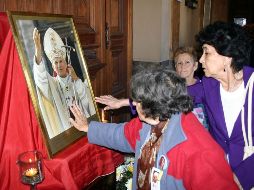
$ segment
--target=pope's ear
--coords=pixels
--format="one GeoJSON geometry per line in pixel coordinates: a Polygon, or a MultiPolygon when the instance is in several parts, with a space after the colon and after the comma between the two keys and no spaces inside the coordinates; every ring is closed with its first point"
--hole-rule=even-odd
{"type": "Polygon", "coordinates": [[[67,66],[66,71],[69,75],[70,73],[69,68],[67,66]]]}
{"type": "Polygon", "coordinates": [[[55,71],[53,71],[53,77],[56,77],[57,76],[57,72],[55,71]]]}
{"type": "MultiPolygon", "coordinates": [[[[67,65],[66,71],[69,75],[70,73],[70,68],[68,63],[67,65]]],[[[66,63],[67,63],[67,62],[66,61],[66,63]]]]}

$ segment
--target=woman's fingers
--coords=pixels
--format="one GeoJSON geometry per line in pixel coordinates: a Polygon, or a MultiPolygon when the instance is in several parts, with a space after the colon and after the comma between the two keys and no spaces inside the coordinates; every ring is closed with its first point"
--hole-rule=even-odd
{"type": "Polygon", "coordinates": [[[104,110],[117,109],[121,107],[121,103],[120,99],[118,99],[110,95],[102,95],[104,96],[96,97],[95,96],[95,100],[98,104],[99,103],[106,105],[106,108],[105,106],[104,110]]]}
{"type": "Polygon", "coordinates": [[[88,130],[88,123],[86,118],[81,110],[78,106],[74,104],[74,105],[70,107],[70,109],[72,112],[75,118],[76,119],[70,118],[69,119],[70,123],[76,128],[81,131],[87,132],[88,130]]]}
{"type": "Polygon", "coordinates": [[[70,107],[70,108],[72,112],[76,119],[76,117],[81,117],[83,114],[79,107],[75,104],[72,104],[74,105],[70,107]]]}
{"type": "Polygon", "coordinates": [[[76,121],[71,118],[69,118],[69,120],[72,126],[75,126],[73,127],[78,128],[79,127],[77,123],[75,122],[76,121]]]}
{"type": "Polygon", "coordinates": [[[95,97],[96,102],[101,103],[107,105],[110,103],[112,103],[112,101],[116,101],[119,100],[110,95],[103,95],[105,96],[95,97]]]}

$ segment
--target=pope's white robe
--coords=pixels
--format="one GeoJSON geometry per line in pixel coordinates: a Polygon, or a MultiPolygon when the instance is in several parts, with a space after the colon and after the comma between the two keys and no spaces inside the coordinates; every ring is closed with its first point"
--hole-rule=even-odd
{"type": "Polygon", "coordinates": [[[88,86],[86,79],[84,83],[79,79],[73,82],[70,75],[64,78],[58,77],[53,77],[46,71],[44,60],[40,64],[36,64],[34,59],[33,69],[36,88],[37,93],[39,101],[39,104],[43,119],[45,123],[49,137],[51,138],[70,128],[70,121],[69,123],[70,113],[69,106],[76,101],[82,110],[86,117],[90,117],[96,113],[95,109],[88,86]]]}

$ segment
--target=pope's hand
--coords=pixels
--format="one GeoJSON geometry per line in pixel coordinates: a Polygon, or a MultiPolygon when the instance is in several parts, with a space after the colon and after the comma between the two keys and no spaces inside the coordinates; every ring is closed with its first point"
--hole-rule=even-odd
{"type": "Polygon", "coordinates": [[[75,70],[73,68],[69,63],[68,66],[68,72],[71,77],[73,81],[75,81],[79,79],[77,75],[76,74],[75,70]]]}
{"type": "Polygon", "coordinates": [[[77,129],[80,131],[82,131],[87,132],[88,130],[88,123],[87,119],[80,109],[77,105],[73,104],[70,108],[75,118],[75,120],[71,118],[69,118],[70,123],[77,129]]]}
{"type": "Polygon", "coordinates": [[[40,63],[42,58],[41,47],[40,34],[37,28],[34,28],[33,34],[33,38],[35,47],[35,53],[36,63],[38,64],[40,63]]]}

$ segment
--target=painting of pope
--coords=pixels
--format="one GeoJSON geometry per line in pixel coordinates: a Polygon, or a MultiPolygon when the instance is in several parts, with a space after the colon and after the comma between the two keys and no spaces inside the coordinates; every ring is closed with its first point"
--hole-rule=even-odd
{"type": "Polygon", "coordinates": [[[53,28],[49,27],[42,38],[38,29],[34,27],[33,34],[33,39],[35,51],[33,61],[33,72],[36,89],[38,97],[39,105],[42,116],[45,123],[49,138],[52,138],[63,132],[71,127],[69,120],[72,116],[70,108],[73,104],[78,104],[87,118],[97,113],[96,112],[93,102],[91,93],[89,89],[87,79],[81,80],[77,75],[71,63],[70,52],[75,52],[75,48],[64,42],[57,32],[53,28]],[[53,74],[50,74],[46,68],[46,62],[43,55],[46,55],[52,67],[53,74]],[[42,41],[43,38],[43,45],[42,41]]]}

